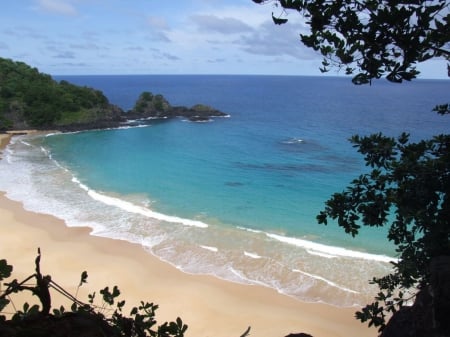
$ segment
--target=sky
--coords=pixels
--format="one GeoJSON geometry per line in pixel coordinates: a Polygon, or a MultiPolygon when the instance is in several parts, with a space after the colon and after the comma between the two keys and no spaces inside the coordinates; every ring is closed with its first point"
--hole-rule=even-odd
{"type": "MultiPolygon", "coordinates": [[[[288,13],[289,23],[281,26],[272,24],[271,13],[279,14],[280,10],[272,5],[257,5],[251,0],[30,0],[2,1],[0,16],[0,57],[21,61],[37,68],[42,72],[55,75],[132,74],[230,74],[305,75],[320,75],[322,56],[300,44],[299,34],[308,32],[297,12],[288,13]]],[[[420,66],[422,78],[446,78],[446,62],[442,60],[432,60],[420,66]]],[[[335,71],[331,71],[330,75],[340,75],[335,71]]]]}

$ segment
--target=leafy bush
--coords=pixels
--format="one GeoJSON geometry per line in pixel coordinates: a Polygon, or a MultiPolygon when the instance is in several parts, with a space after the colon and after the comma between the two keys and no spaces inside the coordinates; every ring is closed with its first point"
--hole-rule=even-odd
{"type": "MultiPolygon", "coordinates": [[[[87,303],[80,301],[57,284],[49,275],[43,276],[40,270],[40,249],[35,261],[36,267],[35,273],[20,282],[15,279],[6,284],[6,289],[0,296],[0,313],[2,313],[6,306],[11,302],[10,298],[12,294],[25,291],[29,291],[40,299],[41,306],[24,303],[22,310],[16,310],[15,314],[8,321],[5,315],[0,314],[0,336],[6,335],[11,336],[57,336],[72,335],[75,331],[84,336],[95,336],[99,335],[125,337],[183,337],[188,327],[179,317],[174,321],[157,325],[155,318],[158,305],[141,301],[140,305],[132,308],[128,316],[123,311],[125,304],[125,300],[119,300],[120,291],[115,285],[111,290],[108,286],[99,291],[101,298],[101,305],[95,304],[96,298],[96,293],[89,294],[87,303]],[[62,306],[50,312],[51,308],[51,297],[50,290],[58,292],[68,298],[72,303],[71,308],[68,310],[62,306]],[[28,283],[34,279],[36,286],[29,286],[28,283]]],[[[10,277],[13,269],[5,260],[0,260],[0,282],[10,277]]],[[[87,280],[88,274],[85,270],[81,275],[78,290],[87,280]]]]}

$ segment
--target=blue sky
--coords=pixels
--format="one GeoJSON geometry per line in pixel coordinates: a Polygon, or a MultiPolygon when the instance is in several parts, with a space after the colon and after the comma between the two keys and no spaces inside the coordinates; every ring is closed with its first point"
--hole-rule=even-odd
{"type": "MultiPolygon", "coordinates": [[[[249,0],[131,0],[11,0],[2,2],[0,17],[0,56],[27,63],[46,73],[54,75],[65,74],[270,74],[293,75],[320,75],[321,56],[300,44],[299,33],[307,31],[299,16],[293,12],[289,14],[289,25],[275,26],[271,19],[271,12],[280,10],[270,5],[260,6],[249,0]]],[[[446,61],[434,60],[419,67],[424,78],[446,78],[446,61]]]]}

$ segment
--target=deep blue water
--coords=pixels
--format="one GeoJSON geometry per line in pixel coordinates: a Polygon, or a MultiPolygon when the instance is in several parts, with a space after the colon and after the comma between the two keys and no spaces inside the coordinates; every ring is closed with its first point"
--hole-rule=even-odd
{"type": "Polygon", "coordinates": [[[56,78],[101,89],[113,103],[130,110],[142,90],[162,94],[174,105],[208,104],[229,114],[230,118],[218,118],[208,123],[195,123],[180,119],[151,121],[147,127],[97,131],[58,135],[19,142],[10,146],[11,158],[17,158],[14,172],[19,172],[18,166],[27,167],[27,197],[41,200],[29,206],[63,217],[71,225],[89,225],[100,235],[125,238],[142,244],[154,254],[188,272],[209,273],[233,281],[263,284],[300,299],[333,303],[337,289],[340,293],[338,303],[352,304],[364,301],[371,290],[366,283],[373,273],[384,273],[388,267],[386,256],[394,256],[393,247],[387,244],[383,230],[365,230],[356,240],[346,235],[335,225],[323,226],[316,223],[315,217],[333,192],[341,191],[353,179],[366,169],[361,157],[347,140],[352,135],[380,132],[396,137],[405,130],[414,139],[428,138],[435,134],[449,132],[450,120],[430,111],[437,104],[449,101],[450,81],[418,81],[401,85],[379,81],[370,86],[353,86],[348,78],[260,76],[65,76],[56,78]]]}

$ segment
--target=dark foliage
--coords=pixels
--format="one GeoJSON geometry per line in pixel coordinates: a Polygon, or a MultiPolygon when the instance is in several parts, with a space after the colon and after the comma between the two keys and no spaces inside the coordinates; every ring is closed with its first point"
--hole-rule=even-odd
{"type": "Polygon", "coordinates": [[[327,71],[332,67],[344,68],[347,74],[354,74],[353,80],[354,84],[364,84],[385,75],[389,81],[396,82],[409,81],[417,76],[416,63],[425,61],[440,56],[448,58],[450,54],[449,48],[450,34],[450,16],[448,0],[425,1],[407,0],[371,0],[367,1],[349,0],[336,0],[332,1],[316,0],[252,0],[256,3],[272,3],[283,11],[276,17],[272,14],[274,24],[282,24],[287,22],[287,11],[295,11],[299,13],[305,18],[310,30],[309,34],[300,34],[301,41],[307,46],[321,53],[324,57],[322,71],[327,71]]]}
{"type": "Polygon", "coordinates": [[[351,140],[360,153],[364,155],[366,163],[373,171],[356,178],[344,192],[334,194],[326,204],[325,210],[317,216],[319,223],[327,224],[327,218],[334,219],[345,231],[353,236],[357,235],[362,225],[374,227],[389,226],[388,239],[395,244],[399,259],[393,266],[395,272],[380,278],[375,278],[371,281],[379,286],[380,292],[372,303],[356,314],[361,321],[369,321],[369,325],[384,327],[386,312],[394,313],[404,305],[406,290],[415,287],[422,289],[430,285],[430,264],[433,258],[450,254],[450,135],[439,135],[430,140],[413,143],[409,142],[408,135],[404,134],[397,139],[391,138],[378,134],[365,137],[354,136],[351,140]]]}
{"type": "MultiPolygon", "coordinates": [[[[39,250],[35,263],[36,267],[35,273],[20,282],[15,279],[6,284],[6,289],[0,296],[0,313],[9,304],[12,295],[19,292],[28,291],[39,298],[41,306],[35,305],[31,306],[27,303],[8,320],[5,315],[0,315],[0,336],[15,337],[55,337],[76,336],[93,337],[98,336],[121,337],[183,337],[188,327],[178,318],[172,322],[166,322],[158,326],[155,318],[158,305],[142,301],[139,306],[133,307],[128,316],[123,313],[125,301],[119,301],[120,291],[115,285],[112,289],[106,287],[100,291],[102,305],[95,305],[96,293],[88,295],[88,303],[84,303],[66,291],[47,275],[42,275],[40,268],[40,261],[41,255],[39,250]],[[72,303],[70,311],[62,306],[50,312],[51,306],[51,299],[50,290],[58,292],[67,297],[72,303]],[[35,280],[35,286],[29,286],[31,280],[35,280]]],[[[13,267],[4,260],[0,260],[0,282],[10,277],[13,267]]],[[[82,272],[79,287],[86,283],[87,277],[87,272],[82,272]]]]}

